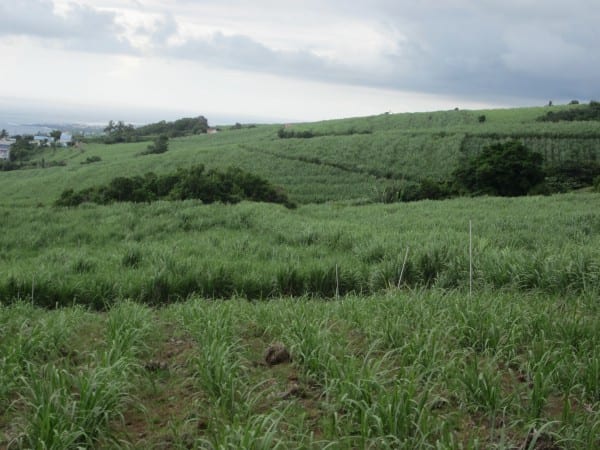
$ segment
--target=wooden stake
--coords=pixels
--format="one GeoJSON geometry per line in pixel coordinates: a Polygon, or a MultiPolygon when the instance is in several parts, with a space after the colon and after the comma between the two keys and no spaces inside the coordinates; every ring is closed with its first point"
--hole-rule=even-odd
{"type": "Polygon", "coordinates": [[[339,298],[339,276],[338,271],[338,267],[337,263],[335,267],[336,273],[336,299],[339,298]]]}
{"type": "Polygon", "coordinates": [[[472,296],[473,273],[472,258],[472,222],[470,219],[469,224],[469,285],[470,289],[469,291],[469,295],[472,296]]]}
{"type": "Polygon", "coordinates": [[[400,289],[403,276],[403,275],[407,261],[407,259],[409,251],[409,247],[407,245],[407,247],[404,258],[397,286],[398,289],[400,289]]]}

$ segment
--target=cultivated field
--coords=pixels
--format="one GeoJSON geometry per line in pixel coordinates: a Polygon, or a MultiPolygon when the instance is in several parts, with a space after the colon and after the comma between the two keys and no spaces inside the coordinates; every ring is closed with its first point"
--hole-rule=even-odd
{"type": "Polygon", "coordinates": [[[256,303],[235,299],[218,302],[193,299],[157,310],[129,302],[119,302],[103,315],[77,307],[45,312],[23,301],[1,309],[3,365],[0,370],[0,403],[5,412],[0,420],[4,443],[16,448],[73,448],[77,446],[149,448],[531,448],[597,448],[600,443],[600,307],[595,295],[566,296],[482,292],[470,297],[464,293],[430,290],[345,298],[329,302],[299,298],[256,303]],[[274,343],[282,343],[290,352],[292,361],[270,366],[264,362],[263,353],[274,343]]]}
{"type": "Polygon", "coordinates": [[[600,194],[582,191],[546,197],[500,198],[487,197],[388,204],[379,203],[387,186],[423,178],[444,179],[468,156],[489,143],[517,137],[544,154],[547,162],[595,159],[600,151],[600,128],[596,122],[537,123],[547,107],[515,110],[463,111],[393,115],[294,125],[285,129],[314,134],[312,138],[278,138],[279,125],[251,127],[171,140],[166,154],[139,156],[149,143],[94,145],[48,151],[36,157],[47,167],[0,173],[0,448],[204,448],[208,449],[361,448],[597,449],[600,441],[600,194]],[[104,205],[86,204],[73,208],[52,206],[63,190],[103,185],[117,176],[163,174],[201,162],[208,168],[240,167],[283,187],[299,206],[295,210],[267,203],[203,204],[196,200],[104,205]],[[264,352],[285,348],[279,365],[266,363],[264,352]],[[81,164],[94,155],[101,161],[81,164]]]}

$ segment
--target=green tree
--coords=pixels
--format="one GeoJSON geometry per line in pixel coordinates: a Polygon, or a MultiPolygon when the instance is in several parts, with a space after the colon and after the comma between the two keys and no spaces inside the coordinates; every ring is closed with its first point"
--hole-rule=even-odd
{"type": "Polygon", "coordinates": [[[50,137],[52,137],[55,143],[56,142],[60,139],[60,138],[62,134],[63,133],[59,130],[54,130],[50,132],[50,137]]]}
{"type": "Polygon", "coordinates": [[[10,161],[15,162],[22,162],[28,160],[34,151],[33,145],[30,143],[33,137],[28,135],[22,136],[15,136],[15,141],[10,147],[10,161]]]}
{"type": "Polygon", "coordinates": [[[140,153],[144,155],[149,154],[156,154],[165,153],[168,149],[168,142],[169,138],[165,135],[161,135],[154,140],[153,144],[148,145],[147,149],[144,152],[140,153]]]}
{"type": "Polygon", "coordinates": [[[9,135],[7,131],[8,130],[2,129],[0,132],[0,139],[4,139],[9,137],[9,135]]]}
{"type": "Polygon", "coordinates": [[[103,131],[108,134],[110,135],[113,131],[115,129],[115,125],[113,120],[110,120],[108,124],[104,129],[103,131]]]}
{"type": "Polygon", "coordinates": [[[454,172],[455,181],[470,193],[504,196],[518,196],[527,194],[529,190],[543,181],[545,176],[542,166],[543,158],[541,154],[533,152],[519,141],[510,141],[503,143],[498,143],[485,148],[480,154],[465,163],[454,172]]]}

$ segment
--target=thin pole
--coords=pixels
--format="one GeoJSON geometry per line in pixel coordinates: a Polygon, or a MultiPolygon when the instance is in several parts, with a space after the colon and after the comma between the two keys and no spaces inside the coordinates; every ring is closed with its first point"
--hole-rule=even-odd
{"type": "Polygon", "coordinates": [[[336,273],[336,298],[339,298],[339,276],[338,271],[338,267],[337,263],[335,267],[336,273]]]}
{"type": "Polygon", "coordinates": [[[406,264],[409,251],[409,247],[407,245],[407,247],[404,258],[397,286],[398,289],[400,289],[404,271],[405,269],[406,264]]]}
{"type": "Polygon", "coordinates": [[[469,288],[470,286],[469,294],[471,297],[472,293],[473,276],[472,255],[472,222],[470,219],[469,224],[469,288]]]}

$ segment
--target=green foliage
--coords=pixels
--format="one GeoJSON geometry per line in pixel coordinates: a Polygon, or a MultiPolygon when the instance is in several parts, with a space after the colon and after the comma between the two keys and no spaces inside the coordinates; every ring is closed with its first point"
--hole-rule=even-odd
{"type": "Polygon", "coordinates": [[[594,180],[600,176],[600,162],[594,160],[582,161],[567,160],[560,163],[556,163],[551,165],[546,168],[546,178],[545,183],[552,192],[566,192],[572,190],[594,185],[594,180]]]}
{"type": "Polygon", "coordinates": [[[61,130],[53,130],[49,133],[50,137],[52,137],[55,143],[56,142],[60,139],[60,138],[62,134],[61,130]]]}
{"type": "MultiPolygon", "coordinates": [[[[600,120],[600,102],[592,101],[589,104],[556,112],[550,111],[545,115],[538,118],[539,121],[553,122],[564,121],[596,121],[600,120]]],[[[571,105],[577,105],[577,103],[570,102],[571,105]]]]}
{"type": "Polygon", "coordinates": [[[27,135],[19,136],[21,135],[15,137],[15,142],[11,145],[10,150],[10,162],[17,162],[21,164],[24,162],[29,160],[36,152],[36,148],[32,143],[31,145],[32,136],[27,135]]]}
{"type": "MultiPolygon", "coordinates": [[[[597,122],[539,122],[534,119],[546,112],[547,107],[503,110],[467,111],[444,111],[427,113],[393,114],[294,125],[286,130],[301,132],[312,131],[316,136],[311,139],[274,139],[280,126],[274,125],[245,126],[235,132],[224,132],[209,136],[202,134],[169,140],[168,158],[136,158],[158,134],[148,137],[145,142],[115,144],[110,146],[93,143],[84,144],[85,153],[66,148],[45,149],[20,167],[31,169],[38,167],[41,158],[45,159],[45,167],[50,167],[56,161],[66,161],[66,170],[33,171],[6,174],[0,181],[4,199],[12,204],[26,205],[53,202],[67,186],[82,188],[109,183],[113,177],[140,175],[150,172],[160,174],[175,171],[177,167],[199,164],[222,170],[234,165],[285,188],[291,199],[302,204],[335,201],[351,201],[357,203],[381,201],[383,192],[407,182],[420,183],[422,179],[449,180],[464,156],[473,157],[490,145],[512,139],[520,139],[530,150],[543,154],[545,166],[568,160],[579,161],[600,160],[600,133],[597,122]],[[102,156],[102,165],[79,165],[90,154],[102,156]],[[478,115],[486,115],[486,123],[478,123],[478,115]],[[357,130],[356,134],[347,134],[352,129],[357,130]],[[372,131],[367,135],[359,131],[372,131]]],[[[574,107],[553,106],[554,112],[574,107]]]]}
{"type": "Polygon", "coordinates": [[[445,183],[464,156],[476,157],[488,145],[516,138],[544,156],[546,170],[561,161],[574,161],[557,170],[568,179],[588,180],[593,174],[584,167],[600,149],[597,122],[535,122],[542,108],[477,112],[463,111],[376,116],[293,126],[322,134],[311,139],[276,139],[277,126],[259,126],[211,136],[192,136],[170,141],[168,157],[135,158],[149,142],[109,145],[88,144],[83,152],[69,148],[44,151],[46,166],[65,160],[69,166],[1,174],[0,218],[0,446],[11,448],[342,448],[600,448],[600,336],[598,296],[600,292],[600,213],[590,206],[599,201],[599,194],[580,192],[549,197],[496,198],[461,198],[440,202],[394,203],[405,194],[436,196],[453,187],[445,183]],[[278,183],[305,204],[293,211],[275,205],[252,203],[202,205],[198,200],[141,202],[208,191],[211,196],[264,197],[264,187],[256,177],[278,183]],[[139,203],[54,208],[47,206],[69,185],[78,196],[87,188],[139,203]],[[273,342],[283,342],[292,354],[292,362],[269,368],[260,363],[264,350],[273,342]],[[469,219],[473,224],[473,294],[469,296],[469,219]],[[79,165],[90,154],[102,155],[102,165],[79,165]],[[372,135],[337,135],[351,128],[373,130],[372,135]],[[121,300],[125,298],[165,307],[150,308],[121,300]],[[232,179],[241,180],[232,191],[224,188],[232,179]],[[309,297],[341,297],[340,301],[323,301],[309,297]],[[369,204],[387,198],[395,204],[369,204]],[[481,112],[489,119],[479,124],[481,112]]]}
{"type": "Polygon", "coordinates": [[[426,178],[417,183],[412,182],[405,183],[401,190],[399,192],[398,199],[404,202],[417,201],[429,199],[430,200],[441,200],[451,198],[457,196],[458,192],[451,181],[437,181],[426,178]]]}
{"type": "Polygon", "coordinates": [[[168,151],[168,143],[169,139],[168,136],[163,134],[156,138],[153,144],[148,145],[147,149],[139,154],[142,155],[155,154],[160,154],[164,153],[168,151]]]}
{"type": "Polygon", "coordinates": [[[172,138],[206,133],[208,128],[208,122],[204,115],[192,118],[184,118],[169,122],[163,121],[142,126],[135,129],[136,135],[140,137],[162,135],[172,138]]]}
{"type": "Polygon", "coordinates": [[[327,136],[349,136],[357,134],[371,134],[373,131],[366,129],[358,130],[352,127],[346,130],[341,130],[333,132],[327,133],[321,132],[321,133],[310,130],[298,130],[286,129],[285,127],[281,127],[277,134],[279,138],[284,139],[296,138],[303,139],[309,139],[314,137],[327,136]]]}
{"type": "Polygon", "coordinates": [[[163,121],[138,127],[137,128],[130,124],[126,124],[122,121],[115,123],[112,119],[104,130],[106,134],[102,141],[107,144],[112,144],[130,142],[137,142],[153,136],[159,136],[159,140],[163,136],[172,138],[206,133],[208,128],[208,123],[206,117],[200,116],[193,118],[184,118],[169,122],[163,121]]]}
{"type": "Polygon", "coordinates": [[[551,293],[600,293],[600,277],[598,272],[600,216],[588,206],[599,199],[597,194],[579,193],[546,197],[498,198],[462,198],[439,202],[351,205],[334,204],[312,205],[290,210],[272,204],[244,202],[234,205],[203,205],[198,201],[114,204],[106,206],[87,204],[78,208],[26,207],[0,207],[2,225],[0,270],[7,275],[0,281],[0,299],[5,302],[33,297],[35,305],[69,305],[74,301],[98,308],[107,300],[123,296],[152,304],[170,303],[195,293],[210,298],[227,298],[234,294],[256,300],[284,295],[332,297],[352,292],[376,293],[397,285],[407,247],[411,247],[402,276],[402,286],[463,289],[469,285],[468,226],[467,211],[474,227],[474,284],[518,293],[533,290],[551,293]]]}
{"type": "Polygon", "coordinates": [[[0,171],[10,171],[18,169],[22,167],[17,163],[13,161],[9,160],[0,160],[0,171]]]}
{"type": "Polygon", "coordinates": [[[230,168],[223,172],[216,170],[205,171],[204,165],[197,165],[187,169],[179,169],[176,173],[160,176],[150,172],[142,176],[114,178],[108,185],[88,188],[77,192],[72,189],[65,189],[54,205],[58,206],[76,206],[85,202],[104,204],[116,202],[150,202],[162,199],[180,200],[193,199],[198,199],[205,203],[221,202],[226,203],[236,203],[242,200],[259,201],[284,204],[287,208],[295,206],[288,199],[283,191],[272,186],[268,181],[237,168],[230,168]]]}
{"type": "Polygon", "coordinates": [[[519,141],[511,141],[504,143],[497,143],[486,148],[477,156],[467,161],[455,171],[454,176],[456,182],[469,192],[477,194],[484,194],[504,196],[518,196],[527,194],[530,190],[544,180],[544,172],[542,167],[543,157],[538,153],[532,152],[519,141]]]}
{"type": "Polygon", "coordinates": [[[283,127],[278,130],[278,137],[282,139],[293,138],[302,138],[306,139],[311,138],[316,136],[312,131],[308,130],[301,131],[287,130],[283,127]]]}
{"type": "Polygon", "coordinates": [[[86,158],[86,160],[82,161],[81,164],[91,164],[96,162],[100,162],[102,159],[101,157],[96,155],[97,156],[91,156],[86,158]]]}
{"type": "Polygon", "coordinates": [[[104,130],[106,134],[103,140],[105,144],[111,144],[129,142],[135,142],[139,139],[136,133],[135,128],[131,123],[126,125],[123,121],[119,121],[116,123],[112,120],[110,120],[107,126],[104,130]]]}

